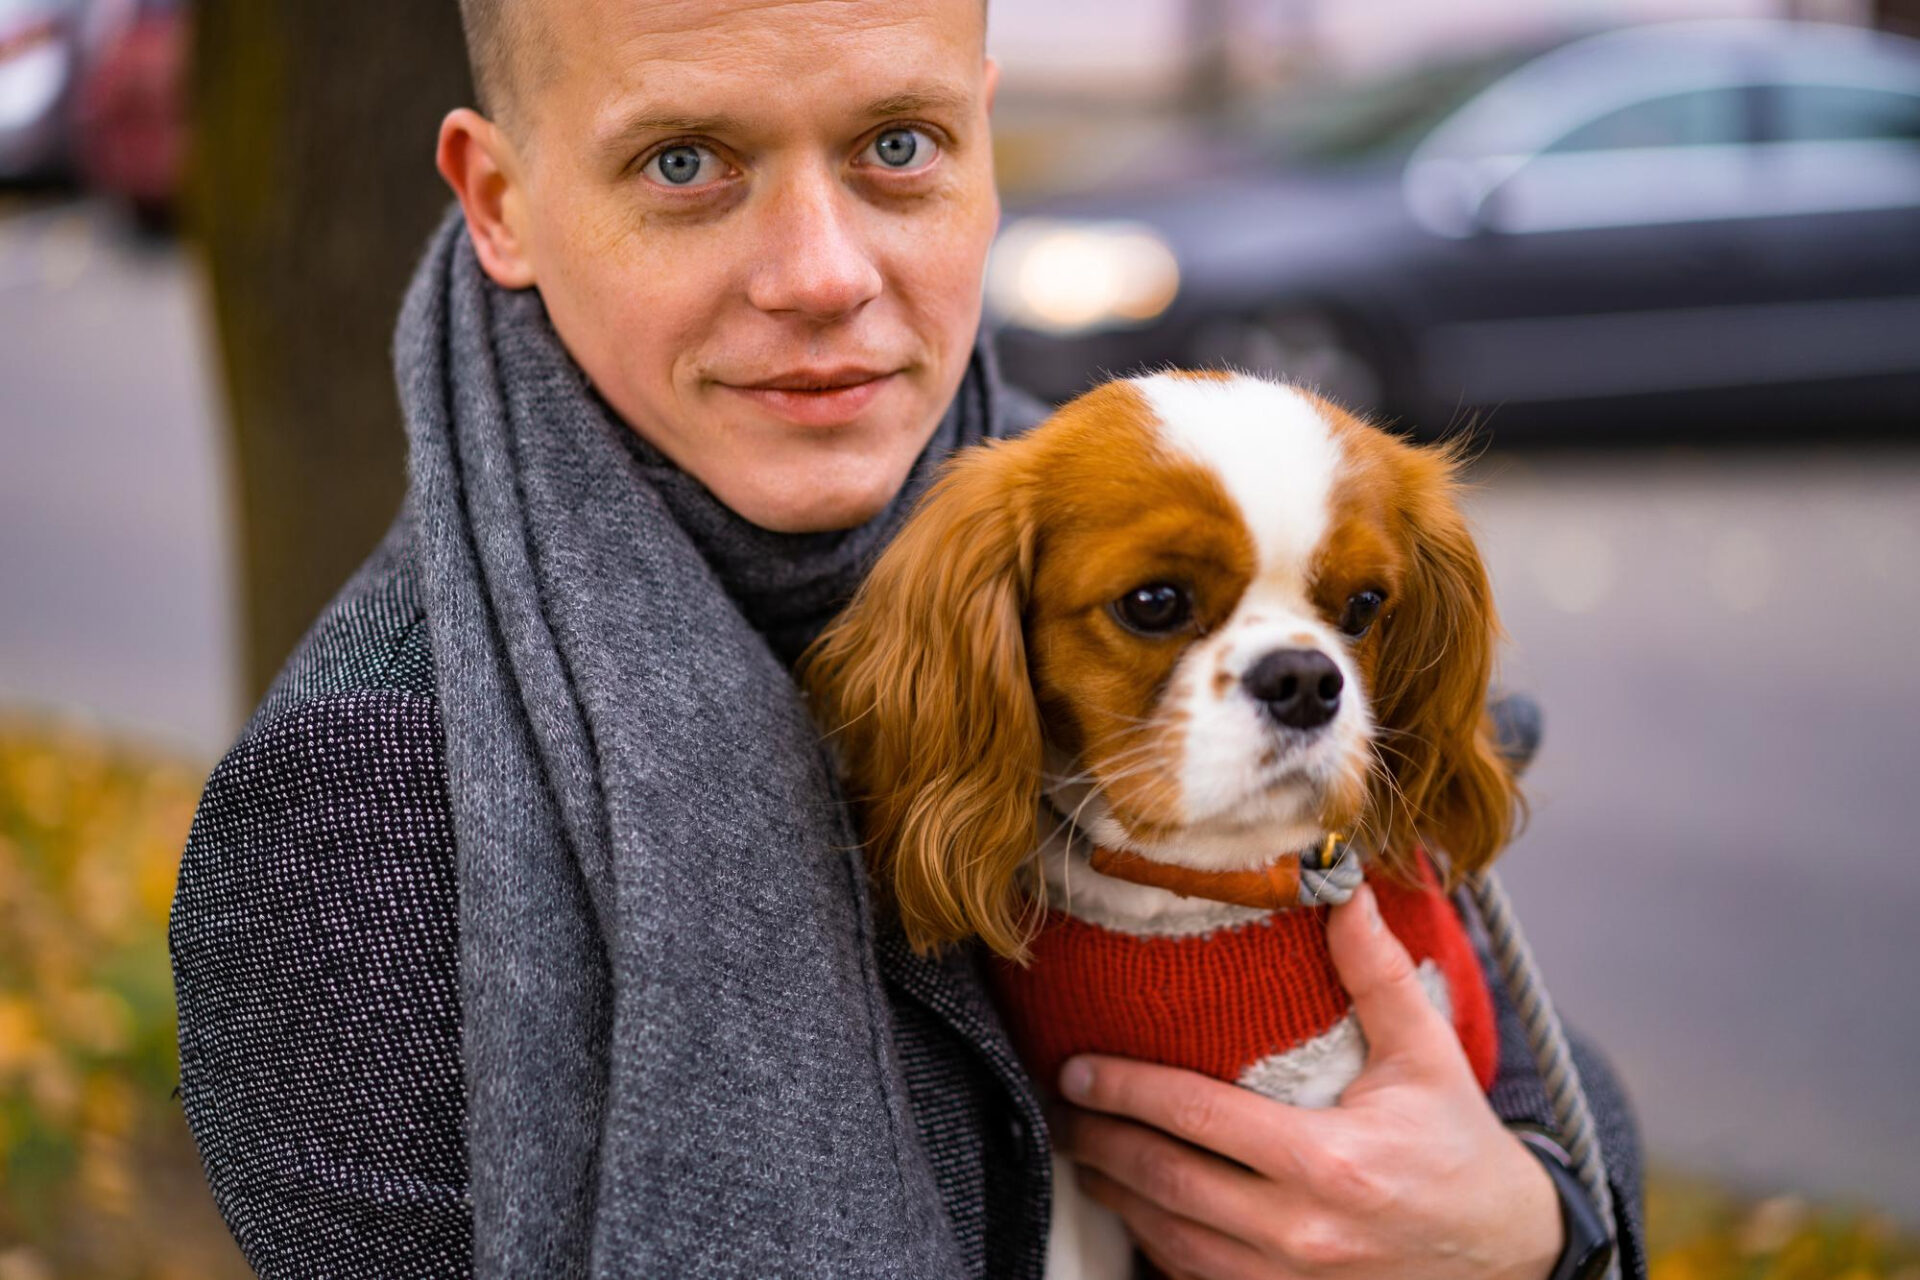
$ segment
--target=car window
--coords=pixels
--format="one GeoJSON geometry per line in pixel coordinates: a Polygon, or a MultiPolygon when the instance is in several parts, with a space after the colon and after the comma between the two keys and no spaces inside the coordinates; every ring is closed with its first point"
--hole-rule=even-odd
{"type": "Polygon", "coordinates": [[[1733,144],[1746,141],[1747,88],[1725,87],[1662,96],[1620,108],[1578,127],[1546,149],[1551,153],[1583,152],[1639,148],[1661,148],[1733,144]]]}
{"type": "Polygon", "coordinates": [[[1833,141],[1896,140],[1920,142],[1920,94],[1837,85],[1785,85],[1777,87],[1774,108],[1778,138],[1788,141],[1833,141]]]}
{"type": "Polygon", "coordinates": [[[1538,52],[1530,48],[1423,66],[1388,76],[1363,79],[1338,87],[1323,87],[1253,99],[1243,108],[1237,128],[1269,155],[1284,160],[1339,162],[1407,152],[1455,110],[1538,52]]]}

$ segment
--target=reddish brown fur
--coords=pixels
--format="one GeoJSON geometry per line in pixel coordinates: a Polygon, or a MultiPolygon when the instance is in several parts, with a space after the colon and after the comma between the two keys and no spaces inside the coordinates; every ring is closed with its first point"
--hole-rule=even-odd
{"type": "MultiPolygon", "coordinates": [[[[806,655],[801,669],[820,721],[831,729],[860,815],[877,886],[894,904],[916,948],[979,936],[1002,955],[1021,956],[1035,918],[1017,877],[1037,841],[1045,739],[1091,770],[1118,820],[1138,835],[1178,835],[1180,795],[1173,776],[1186,726],[1168,698],[1170,678],[1186,647],[1230,617],[1254,572],[1256,551],[1239,511],[1211,470],[1162,448],[1150,410],[1132,385],[1111,382],[1065,407],[1042,430],[956,457],[848,609],[806,655]],[[1195,626],[1172,637],[1142,637],[1118,625],[1109,607],[1129,589],[1175,577],[1196,594],[1195,626]]],[[[1326,404],[1353,463],[1334,498],[1337,516],[1316,569],[1315,602],[1331,623],[1354,591],[1377,586],[1390,603],[1357,655],[1373,701],[1385,769],[1372,788],[1329,798],[1328,823],[1358,822],[1369,841],[1403,866],[1419,838],[1448,851],[1455,874],[1483,866],[1506,841],[1515,805],[1511,779],[1493,751],[1482,711],[1495,633],[1488,581],[1454,503],[1453,459],[1437,451],[1413,449],[1326,404]]]]}
{"type": "Polygon", "coordinates": [[[1014,879],[1035,841],[1042,733],[1028,678],[1022,612],[1032,581],[1035,529],[1024,477],[1031,473],[1032,442],[995,443],[954,458],[844,613],[802,658],[801,675],[813,698],[815,717],[832,732],[861,822],[876,887],[897,908],[908,937],[921,948],[977,933],[999,953],[1021,953],[1031,924],[1022,917],[1014,879]]]}
{"type": "Polygon", "coordinates": [[[1068,408],[1049,430],[1048,480],[1043,505],[1044,545],[1028,610],[1028,629],[1034,642],[1032,681],[1051,740],[1095,773],[1116,820],[1136,832],[1178,823],[1180,797],[1174,774],[1185,730],[1184,701],[1166,698],[1176,665],[1194,635],[1207,633],[1230,616],[1252,574],[1255,549],[1233,502],[1211,470],[1163,449],[1152,414],[1134,386],[1114,383],[1068,408]],[[1193,628],[1172,636],[1148,638],[1124,629],[1111,614],[1112,603],[1135,587],[1170,579],[1186,582],[1196,598],[1193,628]]]}
{"type": "Polygon", "coordinates": [[[1349,464],[1333,497],[1335,523],[1323,543],[1314,575],[1316,603],[1331,621],[1352,593],[1370,586],[1385,590],[1388,604],[1357,652],[1377,726],[1375,749],[1385,769],[1375,778],[1359,835],[1402,872],[1421,843],[1445,854],[1450,883],[1489,864],[1510,839],[1524,806],[1511,771],[1497,750],[1485,705],[1500,631],[1487,573],[1458,505],[1457,454],[1446,447],[1416,448],[1331,404],[1320,401],[1347,453],[1349,464]]]}
{"type": "Polygon", "coordinates": [[[1197,627],[1209,629],[1229,615],[1251,574],[1254,547],[1232,502],[1211,471],[1162,449],[1144,400],[1130,384],[1113,382],[1064,407],[1041,431],[956,457],[848,608],[807,654],[800,668],[821,722],[830,728],[861,815],[876,881],[894,901],[911,940],[921,948],[977,935],[1003,954],[1021,954],[1029,924],[1015,879],[1034,846],[1042,780],[1041,733],[1094,772],[1118,819],[1138,829],[1167,829],[1178,817],[1172,766],[1179,756],[1184,715],[1160,705],[1187,636],[1147,639],[1122,629],[1108,609],[1127,590],[1173,575],[1197,584],[1197,627]]]}

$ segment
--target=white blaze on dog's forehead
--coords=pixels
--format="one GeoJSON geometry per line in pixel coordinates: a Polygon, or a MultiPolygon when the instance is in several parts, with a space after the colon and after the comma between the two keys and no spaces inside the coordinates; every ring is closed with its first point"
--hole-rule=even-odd
{"type": "Polygon", "coordinates": [[[1279,570],[1304,568],[1327,531],[1331,492],[1343,457],[1326,418],[1314,401],[1293,388],[1242,374],[1226,378],[1191,378],[1159,374],[1133,380],[1159,419],[1162,438],[1174,448],[1211,467],[1239,507],[1256,544],[1262,577],[1279,570]]]}

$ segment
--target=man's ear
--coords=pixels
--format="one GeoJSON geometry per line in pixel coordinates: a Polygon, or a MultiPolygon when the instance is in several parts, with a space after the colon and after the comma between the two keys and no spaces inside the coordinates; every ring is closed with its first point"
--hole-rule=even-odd
{"type": "Polygon", "coordinates": [[[462,206],[469,233],[481,265],[491,279],[506,289],[523,289],[536,284],[533,266],[527,252],[525,207],[522,195],[519,160],[511,138],[499,127],[469,107],[451,111],[442,122],[436,152],[436,166],[462,206]]]}

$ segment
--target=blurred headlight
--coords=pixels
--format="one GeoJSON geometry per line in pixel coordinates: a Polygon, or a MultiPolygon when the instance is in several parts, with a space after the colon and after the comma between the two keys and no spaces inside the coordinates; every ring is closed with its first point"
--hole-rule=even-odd
{"type": "Polygon", "coordinates": [[[1177,295],[1180,277],[1176,257],[1163,239],[1148,225],[1122,221],[1082,222],[1034,218],[1015,221],[997,238],[986,275],[986,302],[996,317],[1007,323],[1056,335],[1144,325],[1165,312],[1177,295]]]}

